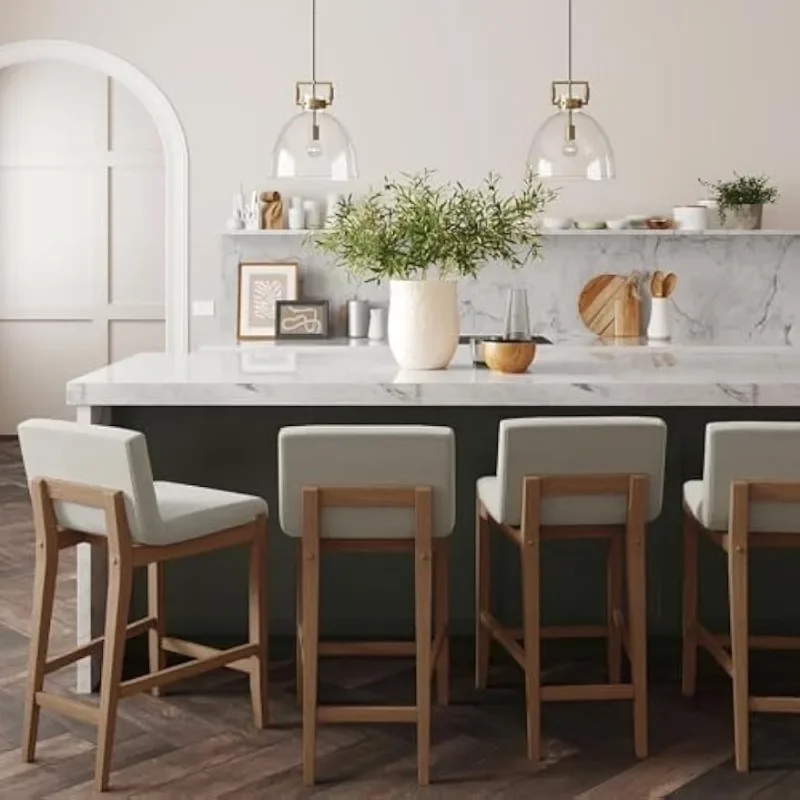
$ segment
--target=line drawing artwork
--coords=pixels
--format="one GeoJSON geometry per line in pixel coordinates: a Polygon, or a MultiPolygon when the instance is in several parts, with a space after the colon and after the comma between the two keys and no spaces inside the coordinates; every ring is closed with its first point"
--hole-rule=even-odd
{"type": "Polygon", "coordinates": [[[307,307],[299,306],[291,309],[291,311],[285,311],[281,323],[282,330],[287,333],[300,333],[314,335],[319,335],[323,333],[323,323],[321,318],[319,309],[315,307],[307,307]]]}
{"type": "Polygon", "coordinates": [[[253,279],[251,295],[251,320],[267,325],[273,325],[275,321],[276,307],[276,302],[285,297],[286,285],[283,279],[257,277],[253,279]]]}

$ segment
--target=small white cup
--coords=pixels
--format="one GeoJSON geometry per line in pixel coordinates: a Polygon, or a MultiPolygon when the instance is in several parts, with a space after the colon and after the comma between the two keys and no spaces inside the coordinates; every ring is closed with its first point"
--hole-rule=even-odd
{"type": "Polygon", "coordinates": [[[368,331],[368,338],[373,341],[381,341],[387,338],[387,312],[385,308],[378,307],[370,310],[369,326],[368,331]]]}

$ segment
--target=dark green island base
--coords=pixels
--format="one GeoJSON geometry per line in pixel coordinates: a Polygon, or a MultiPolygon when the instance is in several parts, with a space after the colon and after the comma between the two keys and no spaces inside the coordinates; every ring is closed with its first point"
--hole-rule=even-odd
{"type": "MultiPolygon", "coordinates": [[[[660,637],[680,634],[681,602],[681,483],[702,475],[704,428],[708,422],[730,420],[800,420],[800,408],[588,408],[368,407],[136,407],[112,407],[110,423],[146,433],[155,477],[260,495],[269,502],[271,522],[269,562],[271,632],[275,636],[293,636],[295,568],[295,547],[279,528],[276,439],[281,427],[302,424],[431,424],[452,426],[457,436],[458,525],[451,541],[451,633],[456,636],[471,636],[474,628],[474,523],[476,478],[495,471],[498,423],[509,416],[656,415],[666,420],[669,430],[664,508],[659,519],[649,527],[647,540],[649,633],[660,637]]],[[[411,560],[407,555],[327,555],[322,566],[322,634],[328,637],[405,638],[413,635],[413,590],[411,560]]],[[[167,565],[167,625],[173,635],[222,641],[246,636],[246,554],[234,550],[167,565]]],[[[544,624],[602,624],[605,612],[605,546],[603,542],[545,542],[542,565],[544,624]]],[[[800,551],[755,552],[751,570],[751,617],[754,627],[767,631],[800,631],[800,603],[793,602],[795,581],[800,573],[800,551]]],[[[726,564],[716,548],[701,546],[700,612],[710,628],[727,629],[726,564]]],[[[517,557],[509,542],[494,536],[493,598],[497,615],[511,624],[519,624],[520,600],[517,557]]],[[[134,613],[144,613],[143,581],[137,584],[134,613]]]]}

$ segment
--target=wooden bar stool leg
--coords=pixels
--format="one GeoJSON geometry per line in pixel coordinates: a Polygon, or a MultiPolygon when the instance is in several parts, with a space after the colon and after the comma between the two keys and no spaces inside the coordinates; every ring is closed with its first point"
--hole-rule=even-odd
{"type": "MultiPolygon", "coordinates": [[[[164,583],[165,564],[161,563],[148,564],[147,570],[148,592],[148,615],[156,619],[155,627],[148,630],[148,652],[150,673],[155,673],[164,669],[166,662],[165,653],[162,647],[162,640],[165,634],[164,583]]],[[[156,697],[163,696],[166,687],[152,687],[151,694],[156,697]]]]}
{"type": "Polygon", "coordinates": [[[315,489],[304,489],[303,494],[302,578],[303,638],[303,688],[302,711],[303,728],[302,735],[302,759],[303,781],[306,786],[315,784],[317,711],[318,691],[319,590],[320,553],[319,544],[319,492],[315,489]]]}
{"type": "Polygon", "coordinates": [[[268,623],[266,583],[268,528],[267,517],[262,515],[258,517],[254,524],[256,529],[254,539],[250,549],[249,580],[249,642],[258,645],[258,655],[252,658],[253,668],[250,674],[250,688],[255,727],[262,730],[268,723],[269,714],[268,691],[268,623]]]}
{"type": "Polygon", "coordinates": [[[618,536],[612,536],[609,541],[607,572],[607,624],[608,628],[607,657],[609,682],[618,685],[621,681],[622,649],[622,629],[620,625],[624,587],[624,541],[618,536]]]}
{"type": "Polygon", "coordinates": [[[303,562],[302,543],[298,542],[296,554],[296,647],[295,661],[296,681],[296,690],[298,707],[302,710],[303,684],[303,660],[302,639],[303,633],[302,588],[303,562]]]}
{"type": "Polygon", "coordinates": [[[486,510],[479,499],[476,510],[476,648],[475,683],[476,689],[485,689],[487,685],[490,657],[491,639],[490,632],[482,622],[482,613],[490,611],[491,575],[491,544],[489,523],[486,510]]]}
{"type": "Polygon", "coordinates": [[[626,535],[626,557],[628,584],[628,606],[631,670],[631,680],[633,687],[634,737],[635,751],[637,758],[646,758],[649,750],[648,717],[646,604],[646,566],[645,549],[647,481],[633,476],[629,493],[627,530],[626,535]]]}
{"type": "Polygon", "coordinates": [[[450,660],[450,653],[448,628],[449,620],[449,554],[448,543],[446,539],[440,539],[435,543],[433,564],[435,589],[434,596],[434,610],[435,618],[434,637],[436,641],[441,640],[442,644],[437,657],[435,670],[437,697],[437,705],[444,707],[449,704],[450,660]]]}
{"type": "Polygon", "coordinates": [[[528,758],[537,762],[541,757],[541,707],[540,620],[540,512],[541,487],[538,479],[526,478],[523,491],[523,513],[522,536],[520,547],[523,605],[523,632],[524,636],[528,758]]]}
{"type": "Polygon", "coordinates": [[[116,722],[116,718],[126,639],[126,630],[132,586],[132,567],[128,558],[114,552],[110,546],[109,561],[109,578],[100,700],[100,709],[94,785],[96,791],[107,791],[116,722]]]}
{"type": "Polygon", "coordinates": [[[418,783],[422,786],[428,786],[430,778],[431,673],[432,592],[432,506],[430,489],[416,491],[415,514],[415,622],[416,646],[416,684],[418,783]]]}
{"type": "Polygon", "coordinates": [[[737,771],[746,773],[749,769],[749,673],[748,566],[748,550],[747,543],[749,515],[748,500],[748,488],[746,484],[735,484],[732,488],[728,550],[729,592],[734,724],[735,763],[737,771]]]}
{"type": "Polygon", "coordinates": [[[22,757],[25,762],[32,762],[35,757],[40,711],[35,694],[43,689],[57,577],[58,553],[57,530],[52,515],[52,508],[43,496],[43,487],[35,483],[32,496],[36,537],[36,562],[30,646],[22,741],[22,757]]]}
{"type": "Polygon", "coordinates": [[[683,626],[682,661],[682,692],[687,697],[695,695],[696,687],[698,638],[697,634],[698,582],[698,548],[699,532],[697,523],[689,512],[684,508],[683,515],[683,626]]]}

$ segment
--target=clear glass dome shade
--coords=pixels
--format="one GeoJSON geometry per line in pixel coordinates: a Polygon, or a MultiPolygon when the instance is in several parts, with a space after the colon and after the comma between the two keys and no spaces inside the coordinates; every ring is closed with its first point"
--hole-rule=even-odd
{"type": "Polygon", "coordinates": [[[273,176],[281,178],[302,178],[325,179],[335,181],[348,181],[356,178],[358,174],[355,148],[346,130],[329,111],[317,110],[316,116],[319,138],[314,137],[314,112],[305,110],[290,119],[279,134],[273,152],[273,176]]]}
{"type": "Polygon", "coordinates": [[[615,177],[615,168],[613,150],[603,128],[587,113],[580,109],[572,111],[572,123],[575,129],[575,139],[570,141],[568,135],[570,121],[568,111],[559,111],[545,121],[535,136],[529,151],[527,163],[536,175],[543,178],[576,178],[592,180],[609,179],[615,177]]]}

